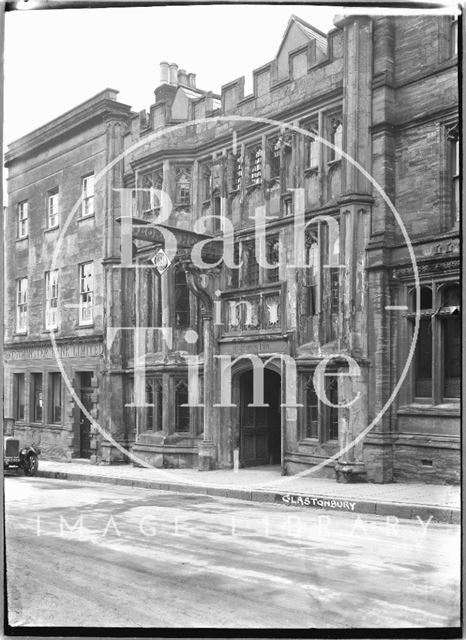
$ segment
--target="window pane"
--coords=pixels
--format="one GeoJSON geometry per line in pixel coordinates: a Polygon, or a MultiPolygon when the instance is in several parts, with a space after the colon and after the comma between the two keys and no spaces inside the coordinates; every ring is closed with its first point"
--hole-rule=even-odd
{"type": "MultiPolygon", "coordinates": [[[[331,440],[338,439],[338,407],[334,406],[329,406],[328,423],[328,439],[331,440]]],[[[329,402],[333,405],[338,405],[338,383],[337,378],[332,378],[329,379],[327,390],[327,397],[329,402]]]]}
{"type": "Polygon", "coordinates": [[[444,385],[443,395],[447,398],[460,398],[461,362],[461,329],[459,316],[454,316],[443,321],[443,345],[444,385]]]}
{"type": "Polygon", "coordinates": [[[306,389],[306,404],[305,427],[305,431],[304,436],[307,438],[318,438],[318,399],[314,389],[312,378],[308,382],[306,389]]]}
{"type": "Polygon", "coordinates": [[[175,399],[176,409],[176,432],[190,432],[189,407],[187,406],[181,406],[188,403],[188,390],[187,385],[183,382],[179,382],[176,387],[176,395],[175,399]]]}
{"type": "Polygon", "coordinates": [[[420,322],[419,332],[415,355],[415,396],[421,398],[432,398],[432,340],[431,319],[425,319],[420,322]]]}
{"type": "Polygon", "coordinates": [[[25,414],[24,408],[25,404],[24,400],[25,386],[25,378],[24,374],[14,374],[14,383],[15,405],[15,420],[24,420],[25,414]]]}
{"type": "Polygon", "coordinates": [[[61,392],[61,373],[51,373],[50,376],[50,421],[53,423],[60,423],[61,421],[62,395],[61,392]]]}
{"type": "Polygon", "coordinates": [[[42,373],[34,373],[31,375],[32,407],[32,419],[34,422],[38,422],[42,421],[42,409],[43,405],[42,388],[42,373]]]}
{"type": "Polygon", "coordinates": [[[190,319],[189,300],[189,293],[186,281],[186,275],[183,269],[179,268],[175,273],[175,323],[176,327],[188,327],[190,319]]]}

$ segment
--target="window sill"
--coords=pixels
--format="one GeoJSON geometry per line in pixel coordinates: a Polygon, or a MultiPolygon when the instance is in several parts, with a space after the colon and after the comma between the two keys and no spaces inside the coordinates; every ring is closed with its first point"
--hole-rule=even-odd
{"type": "Polygon", "coordinates": [[[80,324],[76,325],[76,328],[77,330],[82,329],[89,329],[94,328],[94,323],[90,323],[92,324],[80,324]]]}
{"type": "Polygon", "coordinates": [[[57,225],[53,227],[47,227],[44,231],[44,233],[46,233],[58,230],[59,229],[59,225],[57,225]]]}
{"type": "Polygon", "coordinates": [[[460,408],[461,410],[460,400],[456,401],[451,401],[435,405],[427,401],[425,404],[420,402],[414,402],[409,405],[401,406],[396,413],[399,415],[426,415],[437,416],[441,415],[450,416],[460,416],[460,408]]]}
{"type": "Polygon", "coordinates": [[[318,168],[319,167],[308,167],[304,169],[304,175],[306,176],[317,175],[319,171],[318,168]]]}
{"type": "Polygon", "coordinates": [[[341,162],[341,158],[337,158],[339,159],[334,159],[327,162],[327,167],[330,169],[340,164],[341,162]]]}
{"type": "Polygon", "coordinates": [[[47,329],[49,328],[44,329],[41,333],[43,334],[58,333],[58,326],[57,328],[53,328],[47,329]]]}
{"type": "Polygon", "coordinates": [[[77,221],[80,222],[92,219],[93,218],[95,218],[95,214],[88,214],[90,215],[81,216],[77,218],[77,221]]]}
{"type": "Polygon", "coordinates": [[[239,194],[240,192],[240,188],[236,188],[238,189],[233,189],[230,191],[229,192],[229,196],[232,197],[233,197],[239,194]]]}
{"type": "Polygon", "coordinates": [[[12,333],[13,337],[23,337],[28,335],[28,333],[27,331],[21,332],[17,332],[19,331],[12,333]]]}
{"type": "Polygon", "coordinates": [[[246,186],[246,190],[248,193],[253,191],[256,189],[260,188],[262,185],[262,179],[260,182],[256,183],[252,183],[246,186]]]}
{"type": "Polygon", "coordinates": [[[28,240],[29,236],[27,235],[22,237],[17,237],[15,241],[18,243],[19,242],[21,242],[25,240],[28,240]]]}

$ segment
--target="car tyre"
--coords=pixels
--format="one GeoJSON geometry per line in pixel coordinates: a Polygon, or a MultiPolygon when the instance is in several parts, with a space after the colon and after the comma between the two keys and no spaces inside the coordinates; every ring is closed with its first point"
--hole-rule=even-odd
{"type": "Polygon", "coordinates": [[[39,461],[37,456],[33,454],[30,454],[26,459],[24,468],[24,472],[26,476],[32,476],[36,475],[37,471],[38,471],[39,461]]]}

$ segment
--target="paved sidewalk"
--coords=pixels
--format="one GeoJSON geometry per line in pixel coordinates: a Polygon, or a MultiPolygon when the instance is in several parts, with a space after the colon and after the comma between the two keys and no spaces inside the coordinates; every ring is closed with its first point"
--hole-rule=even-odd
{"type": "Polygon", "coordinates": [[[280,503],[295,507],[324,509],[381,515],[392,515],[403,518],[414,518],[418,516],[425,520],[431,516],[436,521],[455,523],[460,521],[460,490],[459,486],[407,483],[373,484],[369,483],[343,484],[331,479],[315,477],[311,473],[303,477],[281,476],[279,466],[268,466],[244,469],[202,472],[192,469],[162,469],[134,467],[130,464],[110,466],[93,465],[83,459],[69,463],[40,460],[38,476],[74,480],[105,482],[180,492],[201,493],[255,501],[280,503]]]}

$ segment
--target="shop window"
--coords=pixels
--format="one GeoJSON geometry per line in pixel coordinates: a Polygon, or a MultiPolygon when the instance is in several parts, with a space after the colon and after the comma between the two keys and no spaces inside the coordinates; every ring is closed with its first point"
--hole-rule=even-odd
{"type": "Polygon", "coordinates": [[[47,201],[47,226],[49,229],[57,227],[59,223],[59,215],[58,204],[59,192],[58,187],[53,190],[49,191],[47,201]]]}
{"type": "Polygon", "coordinates": [[[145,429],[148,431],[161,431],[163,428],[162,418],[163,404],[163,390],[160,378],[146,378],[146,400],[145,429]]]}
{"type": "Polygon", "coordinates": [[[13,381],[14,403],[14,417],[16,421],[23,421],[25,418],[25,373],[18,373],[14,374],[13,381]]]}
{"type": "Polygon", "coordinates": [[[176,432],[190,432],[190,415],[188,403],[188,387],[185,380],[180,380],[175,383],[175,428],[176,432]]]}
{"type": "Polygon", "coordinates": [[[94,197],[95,177],[93,173],[82,178],[82,196],[81,217],[85,217],[94,215],[95,208],[94,205],[94,197]]]}
{"type": "Polygon", "coordinates": [[[32,373],[30,381],[31,389],[30,388],[31,396],[31,418],[33,422],[42,422],[43,414],[43,398],[42,373],[32,373]]]}
{"type": "Polygon", "coordinates": [[[176,169],[176,180],[175,203],[178,205],[189,206],[191,201],[191,171],[189,167],[185,167],[176,169]]]}
{"type": "Polygon", "coordinates": [[[190,322],[189,291],[186,280],[186,275],[182,267],[178,267],[175,272],[175,326],[178,328],[184,328],[189,327],[190,322]]]}
{"type": "Polygon", "coordinates": [[[21,278],[16,281],[16,294],[17,298],[16,305],[16,333],[27,333],[27,319],[28,297],[28,279],[26,278],[21,278]]]}
{"type": "Polygon", "coordinates": [[[61,374],[57,372],[49,373],[49,422],[53,424],[58,424],[61,422],[62,410],[62,381],[61,374]]]}
{"type": "Polygon", "coordinates": [[[266,268],[266,280],[271,283],[279,281],[279,267],[280,251],[279,236],[268,237],[266,244],[266,258],[268,263],[272,265],[277,265],[275,268],[266,268]]]}

